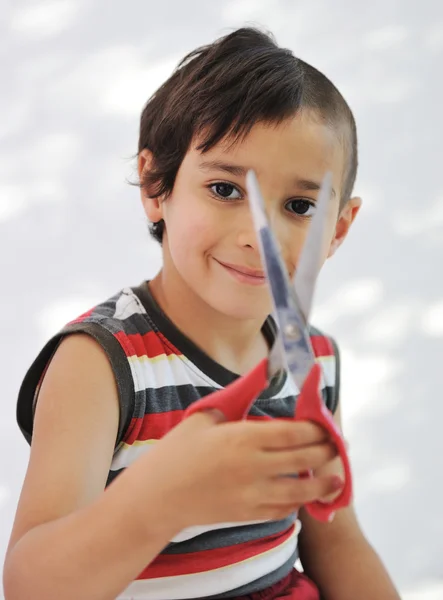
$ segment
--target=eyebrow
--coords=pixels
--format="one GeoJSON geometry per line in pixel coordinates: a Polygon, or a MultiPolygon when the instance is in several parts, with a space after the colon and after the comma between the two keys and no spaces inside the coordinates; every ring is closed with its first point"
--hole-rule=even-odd
{"type": "MultiPolygon", "coordinates": [[[[200,164],[199,169],[205,171],[216,170],[223,171],[232,175],[240,177],[246,177],[247,172],[252,168],[239,165],[230,164],[219,161],[205,161],[200,164]]],[[[295,177],[294,182],[298,189],[306,191],[319,191],[322,184],[312,180],[295,177]]],[[[333,188],[331,192],[334,197],[336,193],[333,188]]]]}

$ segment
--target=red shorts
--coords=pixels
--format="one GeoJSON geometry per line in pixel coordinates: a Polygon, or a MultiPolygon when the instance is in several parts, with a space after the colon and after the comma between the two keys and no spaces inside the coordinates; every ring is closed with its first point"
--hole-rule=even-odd
{"type": "Polygon", "coordinates": [[[320,600],[320,596],[319,591],[313,582],[307,577],[294,569],[283,579],[271,586],[263,590],[244,596],[239,596],[234,600],[274,600],[278,599],[295,600],[320,600]]]}

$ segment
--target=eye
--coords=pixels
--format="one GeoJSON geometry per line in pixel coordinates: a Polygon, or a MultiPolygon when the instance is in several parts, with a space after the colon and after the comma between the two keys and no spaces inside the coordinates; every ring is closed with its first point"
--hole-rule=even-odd
{"type": "Polygon", "coordinates": [[[287,202],[285,206],[286,209],[293,214],[305,217],[309,217],[313,216],[316,207],[314,202],[310,200],[304,199],[295,199],[287,202]]]}
{"type": "Polygon", "coordinates": [[[217,182],[208,186],[211,192],[217,199],[224,200],[236,200],[241,199],[242,196],[239,190],[232,184],[225,182],[217,182]]]}

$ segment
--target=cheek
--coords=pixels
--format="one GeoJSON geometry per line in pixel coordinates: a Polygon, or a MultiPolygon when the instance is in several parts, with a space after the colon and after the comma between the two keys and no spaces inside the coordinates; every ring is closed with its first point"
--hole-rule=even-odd
{"type": "Polygon", "coordinates": [[[180,201],[174,200],[165,212],[165,220],[168,237],[169,246],[174,257],[183,259],[184,255],[189,256],[189,251],[193,249],[203,252],[210,250],[217,242],[220,236],[220,226],[217,227],[217,220],[211,210],[205,204],[193,198],[188,201],[184,198],[180,198],[180,201]]]}

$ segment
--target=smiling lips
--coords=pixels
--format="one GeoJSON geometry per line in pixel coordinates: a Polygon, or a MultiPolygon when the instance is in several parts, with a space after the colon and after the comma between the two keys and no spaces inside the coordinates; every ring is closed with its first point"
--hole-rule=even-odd
{"type": "Polygon", "coordinates": [[[265,273],[261,270],[252,269],[244,266],[228,263],[222,262],[215,259],[217,263],[221,265],[228,273],[238,281],[252,285],[263,285],[266,281],[265,273]]]}

